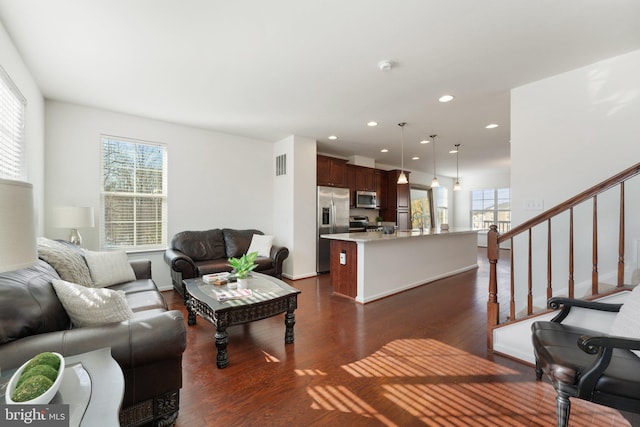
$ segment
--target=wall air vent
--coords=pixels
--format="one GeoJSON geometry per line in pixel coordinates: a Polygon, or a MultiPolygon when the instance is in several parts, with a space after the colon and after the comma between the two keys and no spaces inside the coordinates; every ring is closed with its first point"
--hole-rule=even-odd
{"type": "Polygon", "coordinates": [[[282,154],[278,156],[276,156],[276,176],[279,176],[286,175],[286,154],[282,154]]]}

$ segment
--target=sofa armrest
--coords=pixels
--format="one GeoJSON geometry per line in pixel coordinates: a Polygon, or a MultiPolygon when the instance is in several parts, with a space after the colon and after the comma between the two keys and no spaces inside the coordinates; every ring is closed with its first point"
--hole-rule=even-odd
{"type": "Polygon", "coordinates": [[[129,262],[134,271],[137,280],[148,279],[152,279],[151,260],[145,259],[140,259],[136,260],[129,260],[129,262]]]}
{"type": "Polygon", "coordinates": [[[43,351],[51,351],[58,352],[64,356],[70,356],[106,347],[111,347],[112,356],[123,369],[149,364],[163,360],[181,357],[186,347],[186,330],[183,316],[180,311],[172,310],[139,317],[126,321],[98,326],[86,327],[30,336],[0,346],[0,359],[4,368],[18,367],[26,360],[43,351]]]}
{"type": "Polygon", "coordinates": [[[180,251],[176,249],[167,249],[164,254],[164,258],[165,262],[169,265],[172,270],[182,274],[182,278],[185,279],[193,278],[198,276],[198,270],[193,260],[187,255],[180,251]]]}
{"type": "Polygon", "coordinates": [[[285,259],[289,257],[289,251],[287,247],[281,246],[272,246],[270,254],[270,258],[272,259],[274,272],[274,276],[279,278],[282,274],[282,266],[285,259]]]}

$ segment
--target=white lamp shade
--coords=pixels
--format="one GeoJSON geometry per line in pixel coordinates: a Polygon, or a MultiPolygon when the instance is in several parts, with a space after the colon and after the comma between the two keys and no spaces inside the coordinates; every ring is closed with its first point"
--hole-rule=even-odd
{"type": "Polygon", "coordinates": [[[12,271],[31,266],[37,261],[33,193],[32,184],[24,182],[0,179],[0,272],[12,271]]]}
{"type": "Polygon", "coordinates": [[[94,227],[94,212],[93,207],[85,207],[66,206],[62,207],[54,207],[52,214],[52,225],[57,228],[69,228],[74,229],[81,228],[94,227]]]}
{"type": "Polygon", "coordinates": [[[398,184],[408,184],[408,180],[404,172],[401,172],[401,173],[398,178],[397,183],[398,184]]]}

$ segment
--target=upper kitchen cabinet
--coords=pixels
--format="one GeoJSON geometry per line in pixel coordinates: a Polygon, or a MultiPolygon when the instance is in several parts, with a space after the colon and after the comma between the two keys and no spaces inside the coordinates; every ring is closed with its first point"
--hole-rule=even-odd
{"type": "Polygon", "coordinates": [[[382,170],[374,169],[374,188],[377,195],[377,200],[379,209],[386,209],[387,205],[387,184],[388,186],[387,172],[382,170]]]}
{"type": "Polygon", "coordinates": [[[367,167],[359,166],[355,166],[355,170],[356,188],[357,191],[375,191],[374,177],[375,169],[367,167]]]}
{"type": "MultiPolygon", "coordinates": [[[[378,188],[379,183],[381,186],[382,180],[378,175],[386,176],[386,172],[373,168],[351,164],[347,164],[347,183],[350,190],[350,206],[355,209],[355,195],[356,191],[369,191],[377,193],[378,200],[380,200],[381,189],[378,188]]],[[[384,180],[384,189],[385,205],[386,203],[386,180],[384,180]]]]}
{"type": "Polygon", "coordinates": [[[356,170],[357,166],[351,164],[347,164],[347,187],[349,188],[350,200],[350,208],[355,208],[356,202],[355,203],[356,183],[356,170]]]}
{"type": "Polygon", "coordinates": [[[347,186],[347,160],[319,155],[317,157],[317,186],[324,186],[339,187],[346,188],[347,186]]]}

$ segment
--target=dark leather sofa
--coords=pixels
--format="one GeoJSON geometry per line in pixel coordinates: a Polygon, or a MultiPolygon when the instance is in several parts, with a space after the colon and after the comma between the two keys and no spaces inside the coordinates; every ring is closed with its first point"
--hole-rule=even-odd
{"type": "MultiPolygon", "coordinates": [[[[265,235],[262,231],[254,229],[240,230],[224,228],[201,231],[186,231],[180,232],[173,236],[169,249],[165,251],[164,260],[170,266],[173,286],[178,293],[184,298],[182,280],[220,272],[229,272],[233,269],[228,264],[228,258],[241,256],[247,252],[254,234],[265,235]]],[[[288,248],[274,245],[271,249],[269,257],[259,257],[255,260],[258,265],[255,271],[281,278],[283,261],[289,256],[288,248]]]]}
{"type": "Polygon", "coordinates": [[[43,351],[52,351],[69,356],[111,346],[111,354],[123,371],[125,388],[120,414],[121,426],[134,426],[143,425],[166,426],[174,424],[179,411],[179,391],[182,385],[182,355],[186,347],[186,331],[181,311],[170,311],[151,277],[151,262],[147,260],[130,261],[137,280],[111,286],[110,289],[123,290],[128,304],[134,313],[134,317],[129,320],[97,326],[78,327],[74,328],[50,281],[60,278],[54,267],[42,260],[32,267],[0,274],[0,361],[2,368],[7,369],[20,366],[23,362],[43,351]]]}

